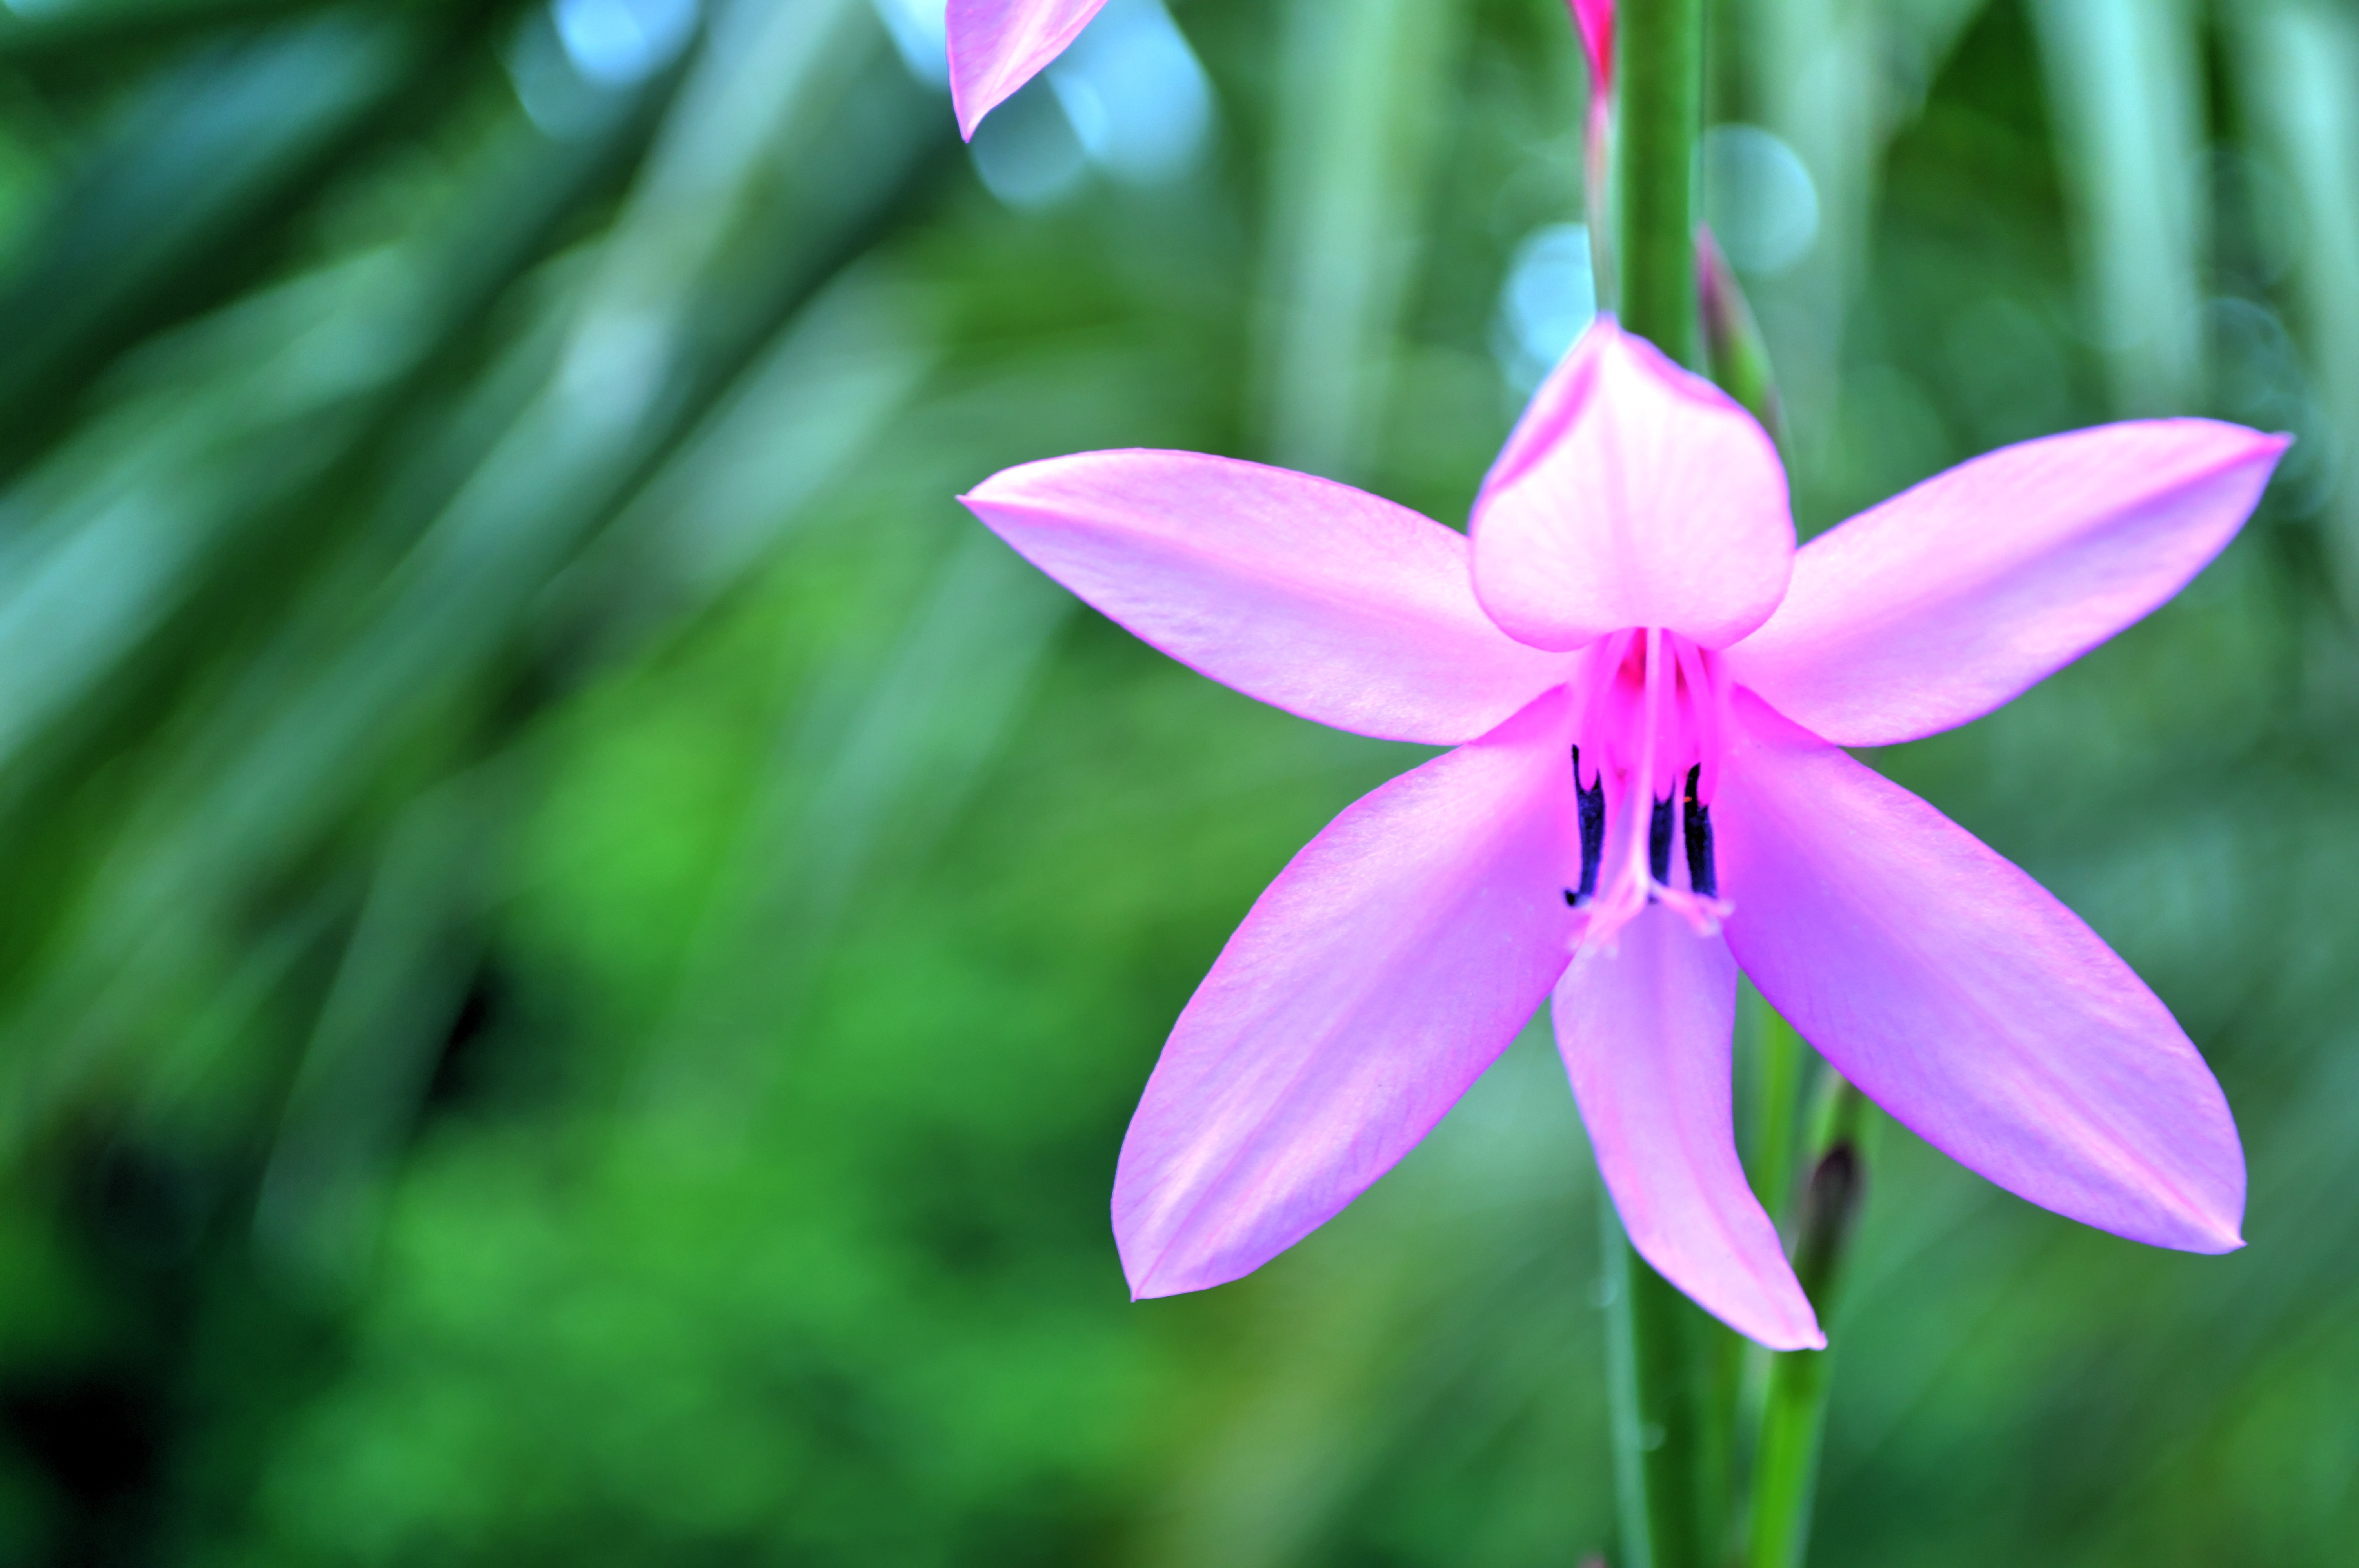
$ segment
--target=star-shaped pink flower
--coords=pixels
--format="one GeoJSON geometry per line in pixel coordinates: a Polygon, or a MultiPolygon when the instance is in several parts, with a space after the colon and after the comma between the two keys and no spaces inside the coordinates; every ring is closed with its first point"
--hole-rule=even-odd
{"type": "Polygon", "coordinates": [[[2004,858],[1840,749],[1933,735],[1999,706],[2172,598],[2234,535],[2259,496],[2287,439],[2195,418],[2123,423],[2011,446],[1938,476],[1797,548],[1782,468],[1768,437],[1723,394],[1602,319],[1544,384],[1483,486],[1469,537],[1359,491],[1297,473],[1187,452],[1103,452],[1030,463],[992,477],[964,503],[1020,553],[1147,642],[1245,694],[1356,733],[1455,747],[1361,799],[1301,851],[1258,901],[1178,1021],[1123,1145],[1112,1210],[1126,1275],[1141,1298],[1209,1287],[1251,1271],[1345,1206],[1431,1130],[1552,992],[1555,1033],[1605,1182],[1637,1250],[1707,1310],[1773,1348],[1825,1343],[1733,1142],[1730,1044],[1738,968],[1853,1083],[1928,1141],[2018,1195],[2127,1238],[2205,1253],[2241,1246],[2244,1160],[2224,1096],[2169,1011],[2087,925],[2004,858]]]}

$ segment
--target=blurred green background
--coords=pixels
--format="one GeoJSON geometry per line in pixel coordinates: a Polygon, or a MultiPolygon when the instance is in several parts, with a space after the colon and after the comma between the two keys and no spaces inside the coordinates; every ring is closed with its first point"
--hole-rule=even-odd
{"type": "MultiPolygon", "coordinates": [[[[951,498],[1003,464],[1096,446],[1189,446],[1333,473],[1457,524],[1524,394],[1589,309],[1580,147],[1583,70],[1557,0],[1119,0],[1072,54],[960,146],[926,0],[0,1],[0,1563],[1562,1565],[1612,1543],[1593,1169],[1545,1033],[1528,1033],[1427,1146],[1340,1220],[1250,1280],[1201,1296],[1129,1304],[1104,1212],[1121,1131],[1169,1022],[1257,891],[1330,816],[1422,753],[1322,731],[1205,683],[1075,605],[995,544],[951,498]]],[[[1777,352],[1805,531],[1993,445],[2127,414],[2208,412],[2301,437],[2255,524],[2180,601],[2001,715],[1875,761],[2035,872],[2113,940],[2178,1011],[2225,1083],[2252,1162],[2249,1249],[2220,1260],[2148,1251],[2031,1209],[1891,1132],[1842,1320],[1817,1563],[2332,1563],[2359,1537],[2359,11],[2280,0],[1720,0],[1706,201],[1777,352]]]]}

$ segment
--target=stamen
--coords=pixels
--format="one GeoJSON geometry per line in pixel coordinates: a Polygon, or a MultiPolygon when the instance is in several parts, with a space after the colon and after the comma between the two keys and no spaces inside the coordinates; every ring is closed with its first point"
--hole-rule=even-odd
{"type": "Polygon", "coordinates": [[[1684,834],[1691,890],[1707,900],[1718,897],[1712,833],[1708,806],[1701,803],[1699,791],[1701,768],[1700,764],[1690,769],[1686,785],[1684,804],[1684,834]]]}
{"type": "Polygon", "coordinates": [[[1594,897],[1603,851],[1605,829],[1605,806],[1604,784],[1602,768],[1594,782],[1584,787],[1581,784],[1581,761],[1579,746],[1572,748],[1572,762],[1578,799],[1578,815],[1582,859],[1578,893],[1568,893],[1568,902],[1576,904],[1594,897]]]}
{"type": "Polygon", "coordinates": [[[1651,814],[1648,845],[1649,870],[1655,883],[1668,885],[1669,881],[1674,802],[1669,798],[1654,802],[1651,814]]]}

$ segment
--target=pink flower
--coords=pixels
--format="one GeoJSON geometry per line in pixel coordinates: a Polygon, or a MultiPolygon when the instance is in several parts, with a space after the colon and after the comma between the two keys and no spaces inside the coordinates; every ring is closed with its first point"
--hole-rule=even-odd
{"type": "Polygon", "coordinates": [[[1614,15],[1614,0],[1568,0],[1583,44],[1593,95],[1603,96],[1610,92],[1612,87],[1614,15]]]}
{"type": "Polygon", "coordinates": [[[2019,1196],[2132,1239],[2204,1253],[2238,1248],[2245,1175],[2229,1107],[2200,1055],[2160,1001],[2083,923],[1996,852],[1839,749],[1930,736],[1990,711],[2169,600],[2235,535],[2287,440],[2203,419],[2123,423],[2008,447],[1934,478],[1796,550],[1781,464],[1762,429],[1724,395],[1602,319],[1541,388],[1481,490],[1469,538],[1375,497],[1308,476],[1193,453],[1105,451],[1023,465],[988,479],[964,503],[1020,553],[1149,643],[1249,696],[1360,734],[1456,747],[1359,800],[1300,852],[1255,905],[1179,1020],[1128,1132],[1114,1189],[1114,1227],[1136,1296],[1201,1289],[1246,1274],[1342,1209],[1430,1131],[1553,991],[1555,1033],[1605,1182],[1638,1251],[1709,1311],[1776,1348],[1825,1342],[1733,1146],[1730,1035],[1738,968],[1851,1081],[1929,1141],[2019,1196]]]}
{"type": "Polygon", "coordinates": [[[983,118],[1061,54],[1102,8],[1106,0],[948,0],[946,18],[953,103],[962,135],[971,139],[983,118]]]}
{"type": "MultiPolygon", "coordinates": [[[[946,19],[953,104],[962,135],[971,139],[984,115],[1022,87],[1067,49],[1103,6],[1106,0],[947,0],[946,19]]],[[[1611,89],[1614,0],[1569,0],[1589,65],[1594,96],[1601,98],[1611,89]]]]}

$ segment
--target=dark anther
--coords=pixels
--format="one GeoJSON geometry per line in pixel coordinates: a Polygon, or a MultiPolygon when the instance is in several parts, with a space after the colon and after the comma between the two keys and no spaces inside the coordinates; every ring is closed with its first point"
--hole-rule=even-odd
{"type": "Polygon", "coordinates": [[[1700,766],[1690,769],[1685,789],[1684,806],[1684,833],[1691,890],[1702,897],[1717,897],[1716,873],[1712,827],[1708,809],[1699,800],[1700,766]]]}
{"type": "Polygon", "coordinates": [[[1656,882],[1669,885],[1674,801],[1667,799],[1655,802],[1652,808],[1649,833],[1649,860],[1651,875],[1656,882]]]}
{"type": "Polygon", "coordinates": [[[1578,800],[1578,811],[1582,854],[1581,880],[1577,893],[1567,892],[1568,903],[1577,905],[1594,896],[1602,860],[1605,830],[1604,781],[1602,771],[1596,782],[1584,789],[1580,784],[1580,759],[1578,747],[1572,748],[1572,761],[1578,800]]]}

